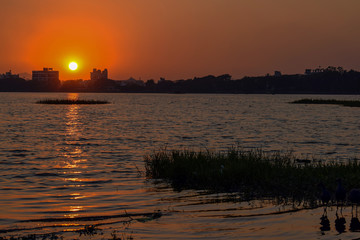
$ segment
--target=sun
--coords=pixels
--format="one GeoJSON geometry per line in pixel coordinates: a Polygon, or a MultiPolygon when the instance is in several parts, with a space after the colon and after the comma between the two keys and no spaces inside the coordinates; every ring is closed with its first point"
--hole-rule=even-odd
{"type": "Polygon", "coordinates": [[[78,68],[78,64],[76,62],[73,62],[69,63],[69,69],[73,71],[74,71],[78,68]]]}

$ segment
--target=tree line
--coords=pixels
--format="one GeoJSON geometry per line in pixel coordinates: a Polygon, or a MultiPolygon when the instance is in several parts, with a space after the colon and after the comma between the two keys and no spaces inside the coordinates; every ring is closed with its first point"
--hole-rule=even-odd
{"type": "Polygon", "coordinates": [[[271,75],[252,77],[245,77],[241,79],[233,80],[231,75],[227,74],[216,76],[211,75],[202,77],[195,77],[191,79],[173,81],[162,78],[158,81],[150,80],[144,82],[140,80],[130,81],[119,81],[107,79],[100,79],[95,81],[87,80],[76,80],[48,82],[41,82],[19,78],[13,79],[0,79],[0,91],[46,91],[69,92],[119,92],[154,93],[228,93],[251,94],[312,94],[360,94],[360,72],[352,70],[348,71],[344,70],[340,67],[329,67],[325,69],[316,69],[305,74],[281,75],[271,75]]]}

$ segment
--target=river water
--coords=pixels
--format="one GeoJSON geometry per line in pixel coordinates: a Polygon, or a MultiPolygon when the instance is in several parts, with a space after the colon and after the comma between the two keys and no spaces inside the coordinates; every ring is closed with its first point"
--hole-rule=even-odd
{"type": "Polygon", "coordinates": [[[328,210],[330,229],[322,228],[320,217],[324,209],[303,209],[299,211],[288,211],[292,206],[280,206],[272,202],[249,202],[229,201],[229,196],[212,194],[191,190],[179,192],[174,191],[165,184],[145,179],[143,156],[161,147],[221,150],[237,145],[246,148],[261,148],[266,151],[282,150],[294,152],[299,158],[331,160],[345,160],[360,157],[359,129],[360,109],[333,105],[292,105],[290,101],[306,98],[358,99],[358,96],[253,95],[167,94],[14,93],[0,93],[0,236],[23,236],[28,234],[53,233],[71,238],[81,236],[75,230],[82,229],[86,225],[96,225],[98,230],[93,239],[109,239],[112,233],[125,237],[131,236],[135,239],[244,239],[248,238],[265,239],[334,239],[360,238],[360,232],[350,231],[351,209],[344,209],[346,231],[340,235],[335,226],[335,209],[328,210]],[[109,100],[112,104],[102,105],[36,105],[35,101],[50,98],[71,98],[109,100]],[[159,211],[163,214],[159,218],[148,215],[159,211]]]}

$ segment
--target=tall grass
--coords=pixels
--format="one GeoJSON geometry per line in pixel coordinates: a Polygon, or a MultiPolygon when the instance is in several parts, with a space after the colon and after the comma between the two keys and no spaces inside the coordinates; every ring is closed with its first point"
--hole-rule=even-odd
{"type": "Polygon", "coordinates": [[[290,103],[295,104],[330,104],[346,106],[351,107],[360,107],[360,101],[354,100],[343,100],[327,99],[329,100],[323,99],[299,99],[301,100],[297,100],[290,103]]]}
{"type": "Polygon", "coordinates": [[[345,164],[338,162],[327,163],[311,161],[305,161],[306,163],[299,163],[294,155],[290,153],[284,152],[267,153],[261,150],[253,150],[247,151],[233,148],[225,152],[178,150],[167,151],[166,149],[156,151],[145,156],[145,168],[147,177],[153,179],[163,179],[177,190],[190,189],[200,189],[218,192],[237,192],[242,193],[244,198],[256,199],[273,198],[292,199],[295,201],[303,201],[314,202],[318,198],[320,189],[318,183],[323,183],[329,190],[334,191],[336,187],[336,179],[341,178],[348,189],[358,187],[360,187],[360,164],[355,159],[345,164]]]}
{"type": "Polygon", "coordinates": [[[35,103],[42,104],[106,104],[110,103],[108,101],[96,100],[88,100],[70,99],[47,99],[43,100],[40,100],[35,103]]]}

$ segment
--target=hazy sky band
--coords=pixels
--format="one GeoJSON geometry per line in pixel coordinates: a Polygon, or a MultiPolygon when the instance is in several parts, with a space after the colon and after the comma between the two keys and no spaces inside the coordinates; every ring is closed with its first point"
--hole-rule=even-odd
{"type": "Polygon", "coordinates": [[[211,74],[216,75],[228,73],[237,79],[246,75],[263,75],[278,70],[284,73],[303,73],[304,69],[327,65],[342,66],[346,69],[359,69],[360,47],[357,40],[360,39],[359,16],[360,1],[356,0],[234,0],[107,0],[62,1],[47,0],[1,0],[0,73],[11,69],[18,73],[49,67],[59,70],[61,79],[88,79],[92,68],[109,68],[109,78],[115,79],[140,78],[144,80],[152,78],[156,80],[160,77],[171,79],[189,78],[211,74]],[[70,61],[78,61],[80,70],[72,73],[67,68],[70,61]]]}

